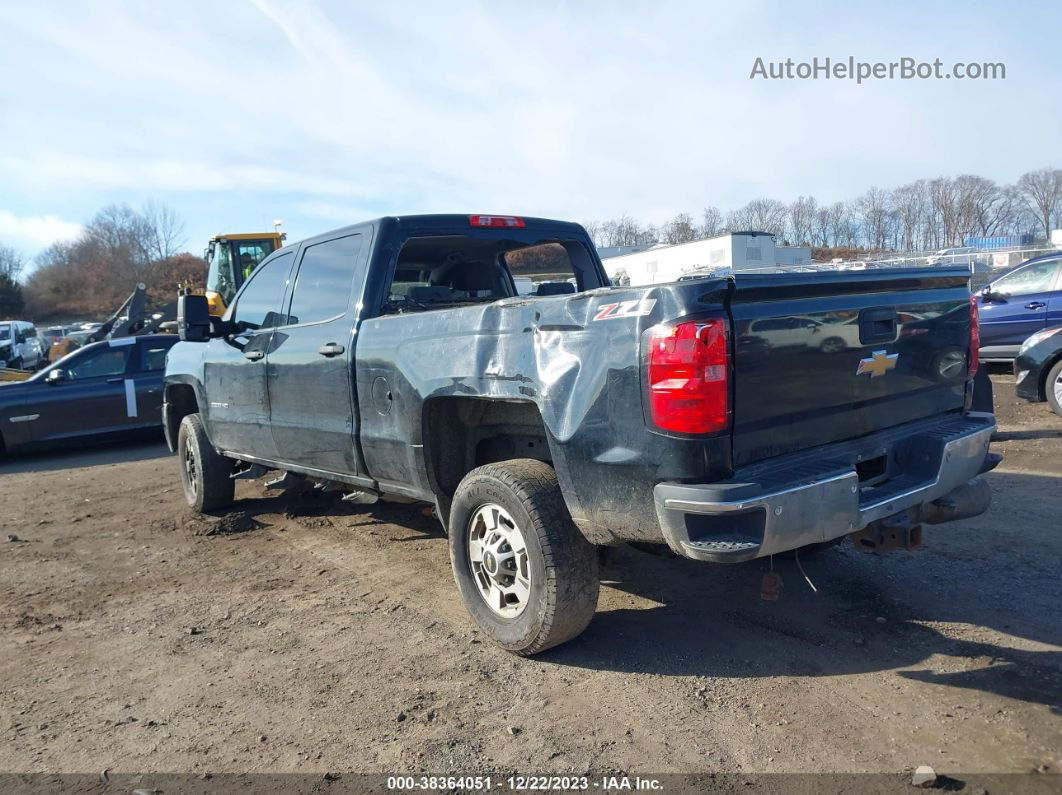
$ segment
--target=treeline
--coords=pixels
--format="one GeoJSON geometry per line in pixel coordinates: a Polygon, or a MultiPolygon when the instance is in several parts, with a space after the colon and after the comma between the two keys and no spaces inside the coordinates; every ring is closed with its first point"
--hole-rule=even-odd
{"type": "Polygon", "coordinates": [[[162,204],[149,201],[140,211],[123,204],[107,206],[98,212],[76,239],[53,244],[36,258],[37,268],[28,275],[24,286],[25,314],[37,321],[52,318],[99,318],[112,314],[140,282],[147,286],[149,299],[156,306],[175,300],[179,285],[203,286],[206,268],[202,259],[182,250],[186,244],[184,224],[172,209],[162,204]]]}
{"type": "Polygon", "coordinates": [[[1038,239],[1047,239],[1052,229],[1062,227],[1062,169],[1044,168],[1024,174],[1013,185],[1003,185],[976,175],[922,179],[891,189],[872,187],[856,199],[821,205],[813,196],[801,196],[790,203],[761,197],[725,214],[713,206],[706,207],[698,216],[684,211],[662,225],[645,224],[630,216],[584,224],[598,247],[684,243],[733,231],[752,230],[772,233],[788,243],[826,249],[845,248],[861,250],[920,251],[963,245],[966,237],[1029,234],[1038,239]]]}
{"type": "Polygon", "coordinates": [[[24,306],[24,301],[22,287],[18,280],[25,265],[24,257],[14,249],[6,246],[0,246],[0,319],[11,318],[18,318],[22,313],[24,306]]]}

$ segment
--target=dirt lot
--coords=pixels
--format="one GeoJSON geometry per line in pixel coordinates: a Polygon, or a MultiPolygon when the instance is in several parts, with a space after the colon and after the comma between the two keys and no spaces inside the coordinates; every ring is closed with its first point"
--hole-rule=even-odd
{"type": "Polygon", "coordinates": [[[5,537],[0,535],[0,771],[294,771],[461,772],[900,771],[926,762],[941,772],[1059,771],[1062,767],[1062,423],[1043,406],[1016,402],[1007,376],[996,375],[1003,466],[990,476],[996,501],[989,515],[926,531],[926,549],[877,559],[847,545],[804,564],[819,592],[812,593],[790,561],[776,561],[786,586],[780,602],[760,601],[760,580],[767,562],[722,568],[622,549],[606,567],[598,614],[582,638],[532,660],[515,658],[482,641],[459,603],[438,525],[413,505],[350,506],[328,497],[268,497],[258,482],[239,483],[239,514],[217,523],[190,516],[180,497],[175,460],[157,443],[15,459],[0,465],[5,537]]]}

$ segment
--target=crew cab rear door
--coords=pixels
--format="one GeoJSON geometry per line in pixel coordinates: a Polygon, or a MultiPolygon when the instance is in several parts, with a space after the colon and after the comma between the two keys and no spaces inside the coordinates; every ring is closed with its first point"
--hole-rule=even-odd
{"type": "Polygon", "coordinates": [[[350,234],[305,246],[291,282],[285,323],[275,329],[267,357],[267,377],[271,427],[279,461],[322,471],[354,475],[363,472],[356,447],[352,365],[357,302],[352,295],[364,282],[366,241],[363,234],[350,234]]]}
{"type": "Polygon", "coordinates": [[[903,423],[963,408],[970,337],[970,298],[967,273],[961,269],[942,269],[911,271],[826,272],[737,277],[730,303],[734,332],[733,458],[737,466],[841,440],[853,439],[903,423]]]}

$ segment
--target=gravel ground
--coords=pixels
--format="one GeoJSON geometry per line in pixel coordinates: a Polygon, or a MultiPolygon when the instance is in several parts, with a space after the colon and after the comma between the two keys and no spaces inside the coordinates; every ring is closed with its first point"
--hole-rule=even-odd
{"type": "Polygon", "coordinates": [[[1055,772],[1062,769],[1062,577],[1062,418],[1015,399],[1007,375],[995,381],[1004,464],[993,474],[994,508],[977,519],[926,529],[925,550],[877,558],[845,545],[803,564],[818,591],[813,593],[790,561],[774,561],[785,582],[779,602],[760,601],[760,584],[767,562],[722,568],[622,548],[606,564],[598,614],[583,637],[531,660],[512,657],[484,641],[461,608],[449,569],[446,542],[419,505],[350,506],[330,497],[270,497],[258,482],[240,482],[236,512],[216,521],[190,515],[180,498],[176,461],[156,442],[12,459],[0,465],[5,532],[0,538],[0,771],[302,772],[365,771],[396,773],[600,771],[898,772],[929,763],[939,772],[1055,772]]]}

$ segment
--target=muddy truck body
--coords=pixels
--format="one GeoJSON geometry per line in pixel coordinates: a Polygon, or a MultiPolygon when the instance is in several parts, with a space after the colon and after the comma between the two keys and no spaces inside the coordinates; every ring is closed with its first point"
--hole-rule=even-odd
{"type": "Polygon", "coordinates": [[[868,552],[918,546],[922,525],[972,516],[988,508],[988,487],[978,476],[999,460],[988,452],[994,417],[970,410],[977,351],[976,313],[964,268],[938,268],[711,277],[637,288],[612,287],[587,233],[578,225],[529,217],[444,215],[376,219],[287,246],[266,259],[244,285],[222,319],[210,317],[201,296],[182,297],[178,320],[182,341],[168,355],[163,418],[190,506],[205,511],[224,509],[233,499],[233,480],[279,470],[287,483],[311,481],[361,503],[392,495],[430,502],[449,537],[455,580],[468,611],[500,646],[526,655],[575,637],[593,616],[598,592],[597,547],[632,542],[665,546],[678,555],[702,561],[741,562],[798,549],[808,552],[848,536],[868,552]],[[531,295],[518,295],[513,277],[538,279],[531,295]]]}

